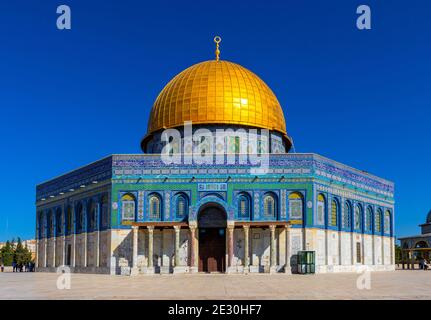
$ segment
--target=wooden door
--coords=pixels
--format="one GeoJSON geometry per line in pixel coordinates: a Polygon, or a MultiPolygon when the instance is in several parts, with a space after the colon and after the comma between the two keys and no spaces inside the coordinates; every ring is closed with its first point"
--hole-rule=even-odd
{"type": "Polygon", "coordinates": [[[205,228],[199,230],[199,272],[225,272],[225,228],[205,228]]]}

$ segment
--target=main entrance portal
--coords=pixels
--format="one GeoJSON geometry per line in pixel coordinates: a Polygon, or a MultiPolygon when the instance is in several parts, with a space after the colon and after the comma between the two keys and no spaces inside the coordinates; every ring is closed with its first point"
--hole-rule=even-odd
{"type": "Polygon", "coordinates": [[[198,217],[199,237],[199,261],[198,270],[201,272],[225,272],[226,266],[226,238],[225,234],[226,228],[226,213],[222,208],[215,204],[209,204],[201,209],[198,217]]]}

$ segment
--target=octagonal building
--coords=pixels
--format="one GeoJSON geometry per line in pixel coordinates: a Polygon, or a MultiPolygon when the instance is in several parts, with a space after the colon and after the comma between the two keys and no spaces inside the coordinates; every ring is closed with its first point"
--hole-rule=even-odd
{"type": "Polygon", "coordinates": [[[217,41],[216,59],[195,64],[177,75],[167,84],[156,99],[151,111],[146,133],[141,141],[142,154],[128,155],[115,154],[38,185],[36,189],[36,207],[37,271],[55,271],[58,266],[67,266],[74,272],[136,275],[141,274],[211,272],[242,273],[293,273],[298,271],[298,252],[315,251],[315,272],[354,272],[365,266],[375,271],[394,270],[394,183],[315,154],[291,153],[292,140],[287,131],[282,108],[276,96],[263,80],[249,70],[235,63],[220,60],[217,41]]]}

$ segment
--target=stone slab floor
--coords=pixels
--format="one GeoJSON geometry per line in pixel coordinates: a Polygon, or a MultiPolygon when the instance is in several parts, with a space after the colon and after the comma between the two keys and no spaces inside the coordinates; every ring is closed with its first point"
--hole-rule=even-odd
{"type": "Polygon", "coordinates": [[[265,274],[247,275],[203,274],[135,276],[137,277],[81,274],[71,274],[71,289],[57,290],[57,280],[59,275],[52,273],[14,273],[8,272],[0,273],[0,299],[431,299],[431,271],[413,270],[399,270],[391,272],[371,272],[371,289],[365,289],[361,290],[357,288],[357,280],[360,274],[348,273],[309,275],[286,275],[282,274],[270,275],[265,274]]]}

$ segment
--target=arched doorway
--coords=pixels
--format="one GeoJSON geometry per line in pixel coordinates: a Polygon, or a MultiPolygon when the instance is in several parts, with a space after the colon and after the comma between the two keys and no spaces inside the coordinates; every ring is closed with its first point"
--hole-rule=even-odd
{"type": "Polygon", "coordinates": [[[423,258],[429,261],[429,252],[430,248],[428,246],[427,242],[423,241],[418,241],[413,248],[418,249],[414,251],[414,255],[417,260],[419,260],[423,258]]]}
{"type": "Polygon", "coordinates": [[[225,272],[226,266],[226,224],[227,216],[225,210],[220,205],[213,203],[208,203],[199,210],[198,220],[199,236],[199,257],[198,272],[225,272]]]}

